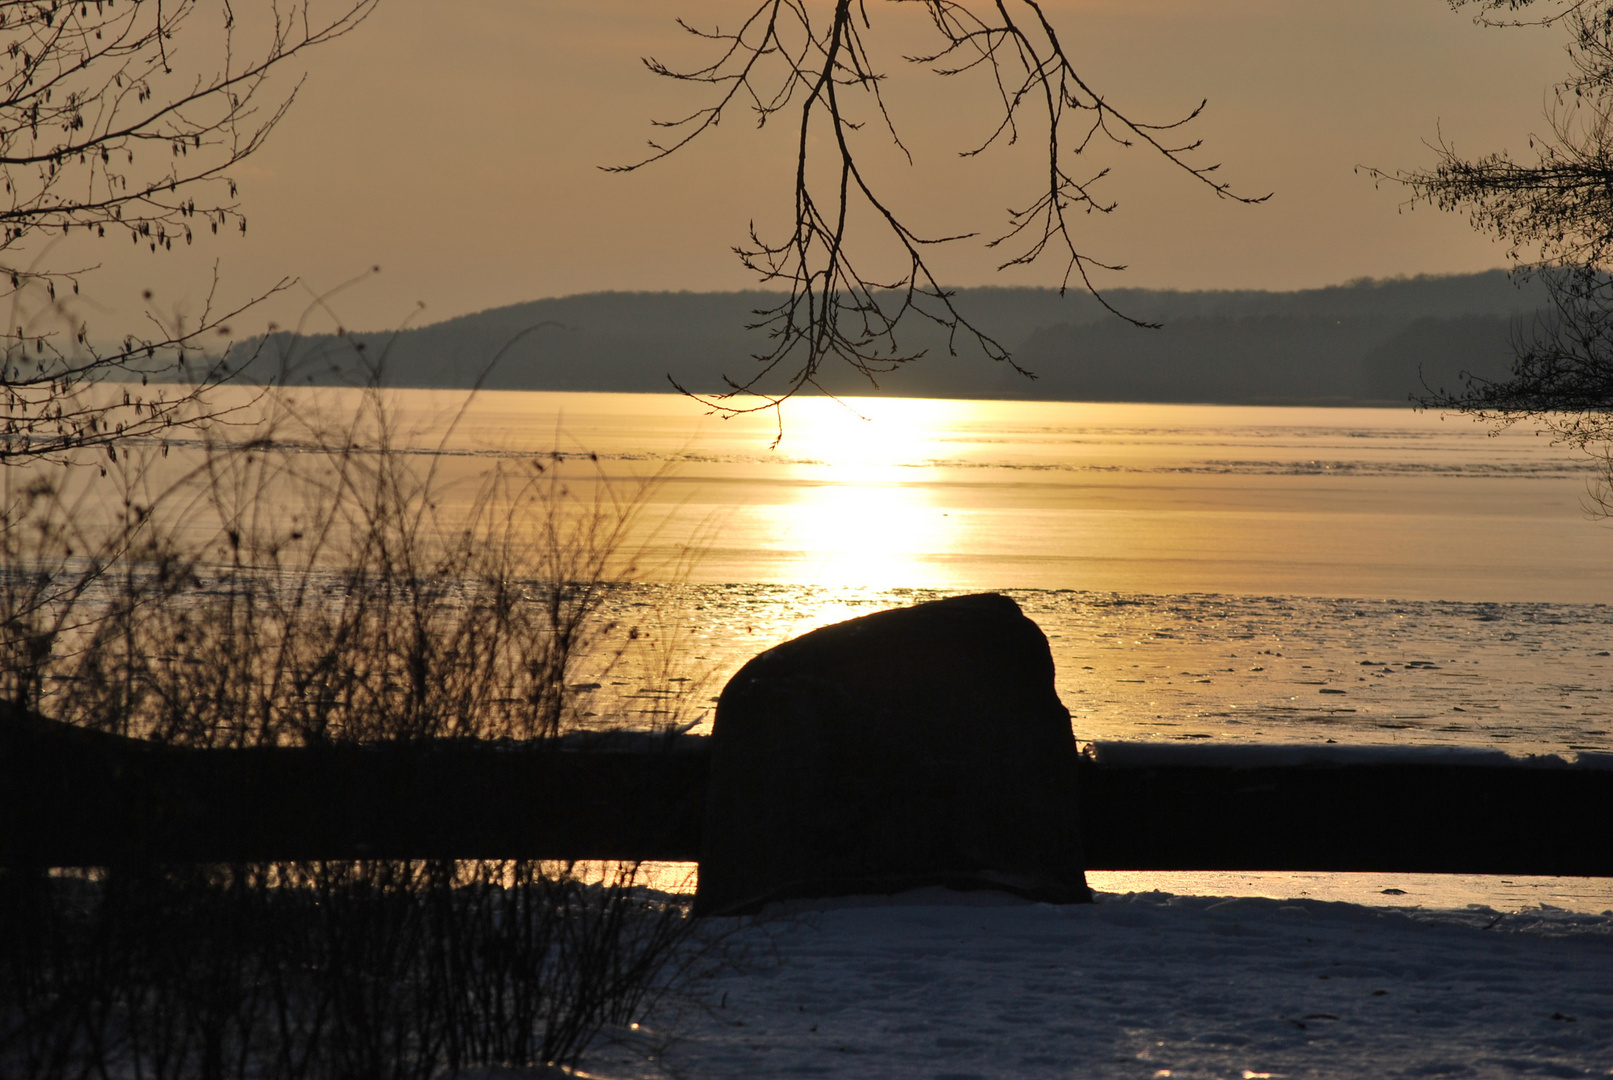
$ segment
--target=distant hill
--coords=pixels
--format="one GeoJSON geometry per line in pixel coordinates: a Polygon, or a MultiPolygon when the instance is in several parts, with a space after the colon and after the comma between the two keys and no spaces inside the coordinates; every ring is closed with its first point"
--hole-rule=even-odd
{"type": "MultiPolygon", "coordinates": [[[[904,396],[1241,403],[1325,403],[1402,402],[1425,387],[1459,389],[1464,371],[1491,378],[1507,374],[1515,326],[1543,305],[1539,285],[1518,287],[1501,270],[1471,275],[1360,281],[1328,288],[1288,292],[1115,290],[1106,297],[1129,316],[1165,324],[1158,330],[1140,329],[1108,313],[1089,295],[1038,289],[982,288],[957,290],[955,304],[1039,377],[1032,381],[966,347],[952,357],[938,328],[917,322],[899,341],[904,350],[928,349],[925,358],[879,379],[879,393],[904,396]]],[[[756,369],[752,354],[767,349],[765,333],[744,329],[777,294],[735,293],[592,293],[493,309],[402,332],[296,337],[281,334],[235,347],[237,362],[264,344],[246,377],[276,377],[284,367],[296,382],[343,383],[359,378],[355,348],[381,360],[385,385],[413,387],[468,387],[487,369],[486,387],[499,389],[665,391],[670,376],[692,391],[721,391],[725,374],[741,380],[756,369]]],[[[874,392],[867,380],[843,365],[824,374],[826,388],[841,394],[874,392]]]]}

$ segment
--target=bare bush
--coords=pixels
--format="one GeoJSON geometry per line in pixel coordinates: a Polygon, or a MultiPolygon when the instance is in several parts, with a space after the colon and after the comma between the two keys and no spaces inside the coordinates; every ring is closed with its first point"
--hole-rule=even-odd
{"type": "Polygon", "coordinates": [[[266,430],[250,440],[201,447],[183,479],[153,494],[150,461],[127,460],[115,468],[122,494],[97,530],[65,493],[71,472],[40,470],[13,495],[10,528],[0,531],[0,648],[11,661],[0,682],[15,703],[73,725],[189,746],[230,747],[453,737],[555,738],[577,720],[572,686],[579,661],[633,644],[627,631],[601,616],[612,581],[633,571],[632,543],[651,476],[624,484],[607,478],[587,455],[557,453],[496,466],[468,499],[452,498],[436,471],[442,456],[398,446],[383,393],[365,390],[356,414],[333,426],[304,411],[306,402],[282,395],[266,430]]]}
{"type": "MultiPolygon", "coordinates": [[[[613,482],[589,455],[557,453],[496,466],[467,493],[440,475],[443,445],[412,446],[401,436],[385,395],[371,386],[352,415],[332,418],[292,392],[270,395],[265,426],[246,438],[227,426],[171,453],[121,454],[111,470],[120,498],[97,475],[81,500],[83,471],[45,461],[0,473],[10,487],[0,534],[0,695],[17,707],[78,727],[181,747],[230,748],[459,739],[554,740],[585,725],[616,722],[581,715],[577,670],[606,671],[629,649],[659,637],[608,617],[609,592],[635,571],[634,545],[649,478],[613,482]]],[[[84,872],[0,869],[0,1074],[54,1079],[106,1072],[159,1077],[430,1077],[479,1065],[573,1063],[603,1028],[630,1023],[701,961],[683,896],[645,889],[638,867],[535,862],[378,860],[177,867],[134,865],[84,872]]]]}
{"type": "Polygon", "coordinates": [[[478,1066],[574,1064],[602,1028],[631,1023],[704,957],[690,945],[685,901],[643,888],[632,865],[589,876],[572,865],[525,862],[380,862],[126,869],[87,876],[0,871],[0,916],[8,930],[0,939],[0,1071],[29,1080],[110,1073],[165,1078],[265,1078],[433,1077],[478,1066]]]}

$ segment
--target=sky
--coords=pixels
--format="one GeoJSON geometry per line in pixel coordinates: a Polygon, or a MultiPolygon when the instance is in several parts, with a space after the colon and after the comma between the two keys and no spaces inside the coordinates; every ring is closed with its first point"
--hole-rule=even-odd
{"type": "MultiPolygon", "coordinates": [[[[701,92],[651,75],[641,57],[696,64],[711,52],[673,22],[731,26],[754,0],[471,0],[450,6],[418,0],[384,0],[366,25],[308,58],[299,96],[267,146],[236,171],[249,231],[162,253],[75,238],[53,255],[101,263],[85,290],[101,329],[137,317],[146,288],[160,311],[194,311],[217,263],[223,299],[241,298],[292,276],[300,285],[243,320],[293,324],[311,300],[358,276],[313,322],[369,329],[414,325],[528,300],[598,290],[731,290],[758,283],[731,253],[753,223],[767,236],[787,225],[793,164],[787,123],[759,130],[741,113],[674,158],[628,174],[601,171],[642,157],[655,120],[699,107],[701,92]]],[[[1358,166],[1395,171],[1429,166],[1439,138],[1472,155],[1506,148],[1527,156],[1527,136],[1544,128],[1549,86],[1567,71],[1561,30],[1482,28],[1441,0],[1328,0],[1051,0],[1046,6],[1080,72],[1112,102],[1144,119],[1171,120],[1209,99],[1192,131],[1238,193],[1273,196],[1256,207],[1225,201],[1137,148],[1101,155],[1114,214],[1083,219],[1081,242],[1093,256],[1129,267],[1099,279],[1107,287],[1296,289],[1369,277],[1466,272],[1504,265],[1505,251],[1458,216],[1407,205],[1403,188],[1375,183],[1358,166]]],[[[966,160],[958,157],[992,122],[982,84],[940,79],[899,57],[922,47],[924,24],[916,5],[869,1],[870,37],[884,43],[889,101],[914,163],[898,162],[866,132],[877,179],[920,232],[991,234],[1036,185],[1035,140],[966,160]]],[[[999,273],[1000,255],[974,238],[936,252],[937,275],[950,285],[1054,285],[1064,269],[1055,260],[999,273]]]]}

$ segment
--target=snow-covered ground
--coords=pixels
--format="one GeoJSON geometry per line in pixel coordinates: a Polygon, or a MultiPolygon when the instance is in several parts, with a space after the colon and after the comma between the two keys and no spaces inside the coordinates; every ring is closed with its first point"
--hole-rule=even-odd
{"type": "Polygon", "coordinates": [[[596,1048],[583,1070],[598,1077],[716,1080],[809,1076],[941,1080],[972,1078],[1135,1078],[1613,1077],[1613,911],[1422,909],[1312,900],[1102,893],[1094,905],[1061,907],[1029,903],[999,894],[930,889],[890,898],[858,898],[799,905],[751,922],[721,924],[745,960],[699,989],[707,1008],[667,1008],[644,1027],[596,1048]]]}

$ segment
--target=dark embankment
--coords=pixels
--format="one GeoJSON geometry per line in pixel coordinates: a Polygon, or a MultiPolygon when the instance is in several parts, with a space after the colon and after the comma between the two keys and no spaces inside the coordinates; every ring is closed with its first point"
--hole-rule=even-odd
{"type": "Polygon", "coordinates": [[[11,716],[0,719],[0,864],[52,866],[161,862],[249,862],[371,858],[554,859],[587,858],[693,860],[698,856],[706,767],[702,746],[650,740],[616,748],[506,744],[456,740],[301,748],[185,749],[79,730],[35,718],[11,716]]]}
{"type": "MultiPolygon", "coordinates": [[[[0,863],[12,865],[103,865],[142,861],[245,861],[417,857],[695,859],[700,850],[708,755],[704,739],[538,748],[467,742],[234,751],[171,749],[10,716],[0,727],[0,863]]],[[[1193,766],[1179,753],[1110,763],[1083,757],[1080,768],[1080,816],[1088,869],[1301,870],[1613,875],[1613,845],[1597,826],[1613,818],[1613,769],[1570,765],[1454,763],[1443,759],[1327,762],[1234,764],[1221,757],[1193,766]]]]}

